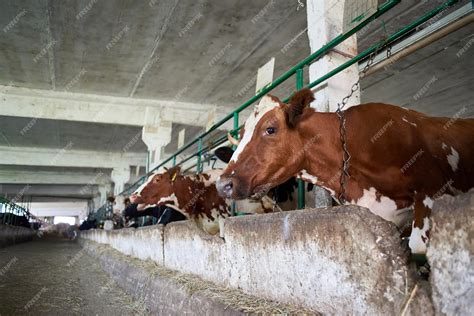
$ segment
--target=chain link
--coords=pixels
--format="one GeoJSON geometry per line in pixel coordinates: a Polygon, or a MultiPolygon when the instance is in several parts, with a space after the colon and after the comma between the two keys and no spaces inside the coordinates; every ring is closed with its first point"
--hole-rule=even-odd
{"type": "MultiPolygon", "coordinates": [[[[342,168],[340,178],[340,190],[337,202],[340,204],[346,204],[346,188],[347,180],[350,176],[348,169],[351,156],[347,147],[346,136],[346,121],[345,114],[343,110],[347,103],[354,93],[360,89],[361,76],[359,76],[359,79],[352,85],[350,93],[342,99],[341,103],[338,103],[338,107],[336,111],[340,121],[340,138],[343,151],[342,164],[342,168]]],[[[377,49],[369,55],[367,62],[362,71],[362,75],[365,75],[373,63],[375,58],[378,53],[379,49],[384,47],[386,45],[382,44],[381,46],[377,47],[377,49]]],[[[391,47],[390,44],[387,48],[387,60],[391,55],[391,47]]]]}

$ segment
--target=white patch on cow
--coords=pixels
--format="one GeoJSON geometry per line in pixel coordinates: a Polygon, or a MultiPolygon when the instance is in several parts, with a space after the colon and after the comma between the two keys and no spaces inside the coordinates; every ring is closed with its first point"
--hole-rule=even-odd
{"type": "Polygon", "coordinates": [[[413,223],[412,228],[412,230],[409,241],[409,246],[413,254],[425,254],[427,249],[427,243],[428,241],[427,232],[429,229],[430,224],[429,223],[429,217],[428,219],[427,217],[423,219],[423,226],[421,229],[416,227],[415,228],[413,223]]]}
{"type": "Polygon", "coordinates": [[[430,209],[432,209],[433,205],[433,203],[434,201],[429,197],[427,195],[423,201],[423,203],[425,206],[426,207],[430,209]]]}
{"type": "Polygon", "coordinates": [[[398,226],[402,224],[400,219],[397,213],[397,206],[395,202],[391,199],[384,196],[380,196],[379,202],[377,199],[376,190],[373,186],[369,190],[363,189],[363,196],[356,201],[352,200],[350,204],[355,204],[364,207],[368,208],[371,212],[389,221],[394,223],[398,226]]]}
{"type": "Polygon", "coordinates": [[[151,207],[154,207],[158,205],[156,204],[138,204],[137,206],[137,210],[141,211],[151,207]]]}
{"type": "Polygon", "coordinates": [[[198,219],[203,230],[210,234],[214,235],[218,233],[220,230],[220,220],[221,216],[219,211],[215,208],[211,209],[211,214],[214,219],[215,220],[211,220],[209,217],[205,216],[200,216],[198,219]]]}
{"type": "Polygon", "coordinates": [[[140,186],[135,190],[134,194],[138,195],[136,196],[141,196],[141,192],[152,180],[155,175],[159,174],[163,174],[164,172],[165,171],[161,171],[159,172],[155,172],[149,176],[147,180],[140,186]]]}
{"type": "Polygon", "coordinates": [[[443,151],[444,150],[448,147],[443,141],[442,146],[443,151]]]}
{"type": "Polygon", "coordinates": [[[244,127],[245,131],[243,136],[237,148],[233,154],[230,161],[236,163],[240,154],[251,140],[253,136],[256,127],[261,118],[267,113],[280,105],[275,101],[268,95],[263,97],[258,105],[254,111],[249,117],[245,123],[244,127]]]}
{"type": "Polygon", "coordinates": [[[336,192],[334,190],[322,185],[320,185],[320,186],[329,192],[332,197],[336,197],[336,192]]]}
{"type": "Polygon", "coordinates": [[[402,117],[402,120],[416,127],[417,125],[418,124],[409,121],[404,117],[402,117]]]}
{"type": "Polygon", "coordinates": [[[166,197],[162,197],[157,203],[158,204],[163,203],[169,205],[167,204],[173,205],[169,202],[173,202],[175,207],[178,208],[179,208],[179,203],[177,198],[175,194],[176,193],[172,193],[171,195],[166,197]]]}
{"type": "Polygon", "coordinates": [[[318,179],[317,177],[310,174],[304,169],[303,169],[300,176],[303,180],[317,185],[318,179]]]}
{"type": "Polygon", "coordinates": [[[451,167],[454,172],[458,169],[459,158],[459,154],[452,146],[451,148],[451,154],[447,155],[447,160],[451,167]]]}

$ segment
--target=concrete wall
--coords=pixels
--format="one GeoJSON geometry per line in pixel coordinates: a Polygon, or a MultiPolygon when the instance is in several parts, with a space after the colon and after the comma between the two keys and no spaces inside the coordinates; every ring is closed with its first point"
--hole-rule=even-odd
{"type": "Polygon", "coordinates": [[[432,239],[428,254],[432,270],[430,282],[422,281],[415,274],[413,265],[407,267],[409,253],[407,248],[402,246],[397,228],[364,208],[353,206],[306,210],[251,216],[228,218],[225,223],[225,239],[208,235],[199,230],[190,222],[171,223],[164,228],[159,226],[108,232],[97,230],[81,233],[82,237],[110,245],[121,252],[141,258],[151,258],[167,268],[197,275],[202,278],[227,287],[240,289],[248,294],[289,304],[305,306],[326,314],[373,314],[396,315],[406,306],[409,315],[428,314],[464,314],[473,309],[473,233],[474,191],[456,198],[446,197],[434,203],[432,239]]]}
{"type": "Polygon", "coordinates": [[[33,236],[37,233],[35,230],[23,227],[17,226],[6,225],[0,224],[0,248],[4,247],[18,243],[32,240],[33,236]]]}
{"type": "Polygon", "coordinates": [[[433,303],[438,314],[445,315],[472,315],[474,308],[474,221],[474,189],[469,193],[458,197],[444,196],[434,204],[431,218],[432,222],[431,239],[427,254],[431,267],[431,280],[433,303]]]}
{"type": "Polygon", "coordinates": [[[97,229],[86,231],[82,231],[80,235],[82,237],[102,244],[106,244],[123,253],[144,260],[149,259],[163,265],[163,225],[158,225],[156,226],[142,227],[137,229],[131,228],[124,228],[124,229],[108,231],[97,229]]]}
{"type": "Polygon", "coordinates": [[[240,289],[249,294],[275,300],[284,303],[306,306],[327,313],[391,313],[399,309],[405,298],[399,291],[405,288],[406,267],[396,228],[363,208],[349,206],[318,210],[308,210],[232,218],[227,220],[225,226],[225,241],[218,237],[207,235],[200,231],[189,221],[169,224],[164,230],[160,226],[114,231],[93,230],[81,233],[81,237],[110,245],[121,252],[143,259],[149,257],[168,268],[197,275],[215,283],[240,289]]]}

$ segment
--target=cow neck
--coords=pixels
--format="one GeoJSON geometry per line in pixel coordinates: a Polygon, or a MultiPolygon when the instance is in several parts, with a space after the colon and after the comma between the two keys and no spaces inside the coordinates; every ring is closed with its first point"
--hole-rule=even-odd
{"type": "Polygon", "coordinates": [[[189,202],[193,197],[195,193],[196,187],[196,181],[186,176],[178,176],[176,180],[174,181],[173,186],[173,190],[179,205],[179,208],[187,211],[186,207],[189,203],[189,202]],[[191,193],[189,188],[191,188],[191,193]]]}
{"type": "Polygon", "coordinates": [[[305,171],[310,175],[317,178],[317,182],[311,181],[315,184],[329,188],[337,192],[339,191],[339,180],[342,164],[342,150],[340,138],[339,123],[339,117],[334,113],[326,113],[316,112],[312,109],[306,109],[299,123],[299,132],[303,139],[304,153],[305,154],[301,171],[305,171]]]}

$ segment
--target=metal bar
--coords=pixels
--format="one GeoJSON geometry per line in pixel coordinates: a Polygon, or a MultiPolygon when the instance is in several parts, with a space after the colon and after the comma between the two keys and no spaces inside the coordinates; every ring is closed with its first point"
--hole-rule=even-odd
{"type": "MultiPolygon", "coordinates": [[[[305,185],[302,179],[298,178],[297,182],[298,184],[298,191],[297,208],[302,210],[305,206],[305,185]]],[[[296,75],[296,90],[299,90],[303,88],[304,82],[304,73],[302,68],[301,68],[297,70],[296,75]]]]}
{"type": "MultiPolygon", "coordinates": [[[[307,85],[306,88],[312,88],[319,84],[355,63],[358,62],[367,57],[381,47],[387,44],[396,40],[410,32],[410,31],[424,23],[451,5],[452,5],[460,0],[450,0],[441,5],[433,10],[394,33],[387,38],[370,47],[352,59],[341,65],[337,67],[330,72],[307,85]]],[[[287,102],[289,98],[282,101],[287,102]]]]}
{"type": "Polygon", "coordinates": [[[202,138],[200,137],[198,141],[198,145],[197,160],[197,172],[198,174],[202,172],[201,156],[202,146],[202,138]]]}
{"type": "Polygon", "coordinates": [[[172,165],[175,166],[176,164],[176,155],[173,155],[172,165]]]}
{"type": "MultiPolygon", "coordinates": [[[[324,55],[330,50],[335,47],[370,23],[388,11],[402,0],[389,0],[381,5],[373,15],[349,31],[338,36],[323,46],[318,50],[304,59],[285,73],[279,77],[269,85],[261,90],[242,105],[216,123],[207,131],[177,150],[174,155],[180,154],[194,144],[200,139],[208,135],[230,119],[232,118],[235,112],[239,113],[282,83],[295,74],[298,69],[310,64],[324,55]]],[[[153,171],[163,166],[171,160],[172,156],[169,157],[151,171],[153,171]]],[[[460,0],[453,0],[449,2],[456,2],[460,0]]]]}

